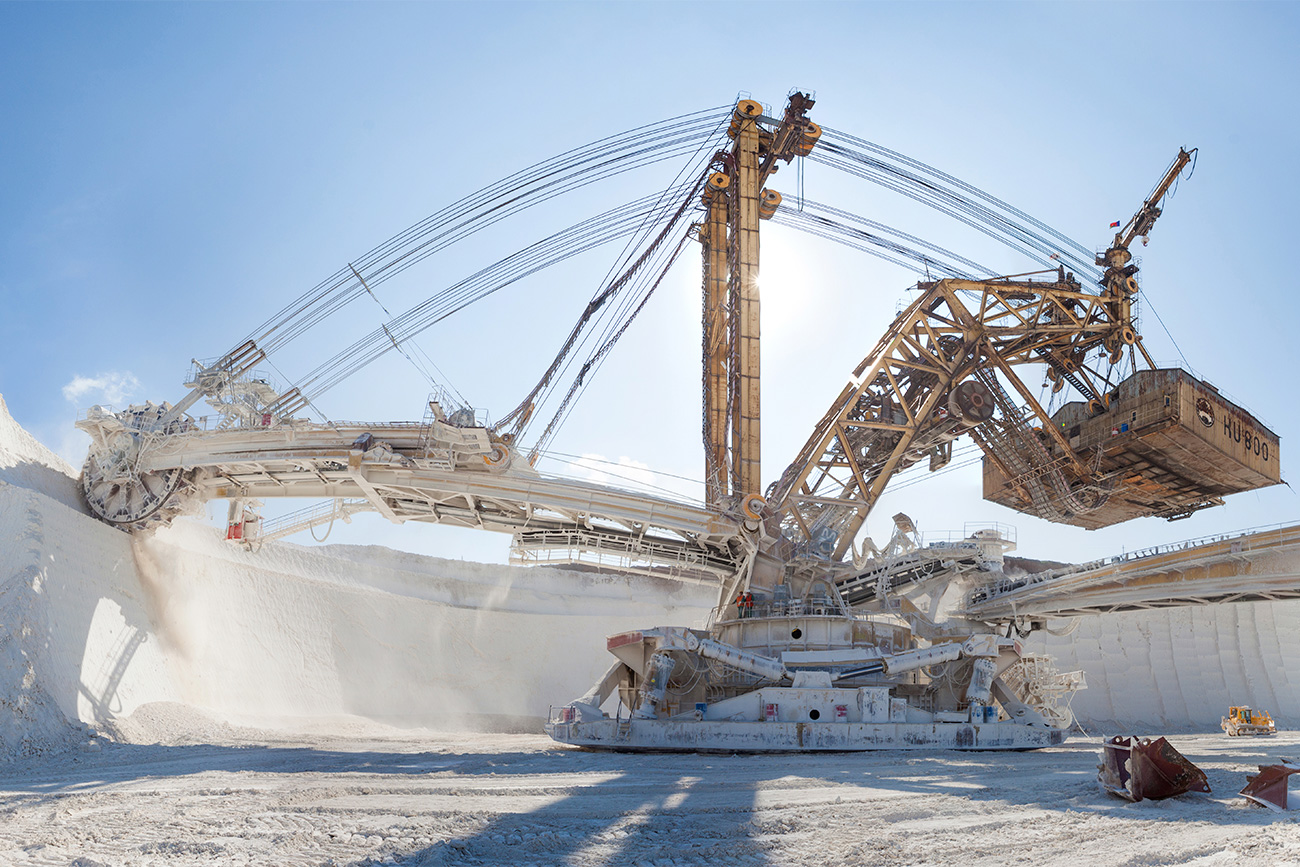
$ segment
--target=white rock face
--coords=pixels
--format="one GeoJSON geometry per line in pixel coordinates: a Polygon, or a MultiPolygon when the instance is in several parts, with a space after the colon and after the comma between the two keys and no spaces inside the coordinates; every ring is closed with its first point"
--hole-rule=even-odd
{"type": "MultiPolygon", "coordinates": [[[[1071,707],[1088,730],[1112,732],[1128,729],[1143,733],[1217,728],[1229,705],[1245,705],[1268,710],[1283,728],[1295,728],[1300,719],[1300,602],[1260,602],[1181,608],[1083,618],[1073,636],[1057,637],[1035,633],[1029,649],[1050,652],[1061,670],[1084,669],[1089,688],[1077,694],[1071,707]]],[[[1294,572],[1296,563],[1286,564],[1294,572]]]]}
{"type": "MultiPolygon", "coordinates": [[[[72,643],[55,631],[59,619],[51,610],[50,571],[63,546],[46,519],[52,513],[65,513],[86,521],[92,520],[35,491],[0,481],[0,761],[74,746],[78,734],[68,717],[76,702],[61,704],[57,699],[60,662],[56,661],[72,643]]],[[[69,563],[71,569],[84,564],[69,563]]]]}
{"type": "Polygon", "coordinates": [[[10,416],[2,395],[0,395],[0,482],[36,491],[79,511],[85,511],[78,482],[79,469],[71,467],[63,459],[36,440],[10,416]]]}

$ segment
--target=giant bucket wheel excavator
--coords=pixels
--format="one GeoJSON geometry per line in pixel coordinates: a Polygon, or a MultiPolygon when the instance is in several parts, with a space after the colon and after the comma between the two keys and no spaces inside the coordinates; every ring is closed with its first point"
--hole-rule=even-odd
{"type": "Polygon", "coordinates": [[[1149,234],[1170,191],[1195,158],[1183,150],[1103,253],[1094,253],[999,200],[911,158],[810,121],[811,97],[794,92],[779,116],[752,99],[630,130],[525,169],[452,205],[354,261],[285,307],[226,355],[194,366],[180,402],[89,410],[77,424],[94,438],[82,477],[87,503],[98,517],[129,532],[147,532],[213,498],[230,500],[229,539],[255,545],[358,512],[511,533],[517,561],[587,564],[716,583],[719,603],[705,628],[659,626],[608,638],[611,666],[587,694],[553,711],[546,730],[564,744],[623,750],[857,750],[891,748],[1028,749],[1062,742],[1080,677],[1026,651],[1020,639],[1055,615],[1298,595],[1290,580],[1268,582],[1240,566],[1254,551],[1298,545],[1291,530],[1262,534],[1219,558],[1207,550],[1198,572],[1150,560],[1014,574],[1003,557],[1015,544],[997,526],[926,546],[905,514],[883,547],[862,535],[866,518],[893,476],[916,464],[937,470],[952,462],[954,442],[967,436],[983,454],[985,498],[1051,521],[1094,529],[1142,516],[1183,517],[1239,492],[1279,483],[1278,437],[1203,380],[1153,364],[1134,320],[1138,267],[1128,247],[1149,234]],[[702,250],[704,503],[698,504],[544,474],[534,464],[581,390],[675,262],[694,243],[702,250]],[[766,487],[760,468],[759,268],[761,226],[770,220],[844,243],[923,273],[914,297],[858,366],[793,461],[766,487]],[[461,400],[435,395],[420,422],[375,424],[311,420],[320,394],[392,349],[416,360],[415,335],[470,303],[572,254],[624,238],[624,252],[534,389],[495,425],[461,400]],[[625,169],[675,161],[685,164],[669,188],[573,225],[496,262],[384,323],[285,389],[259,373],[259,363],[320,321],[412,265],[499,219],[625,169]],[[1012,246],[1035,265],[1028,273],[996,277],[976,263],[899,230],[802,198],[790,208],[770,183],[779,166],[806,159],[847,172],[934,207],[1012,246]],[[257,518],[258,502],[286,496],[322,501],[272,522],[257,518]],[[527,450],[523,445],[546,406],[558,407],[527,450]]]}

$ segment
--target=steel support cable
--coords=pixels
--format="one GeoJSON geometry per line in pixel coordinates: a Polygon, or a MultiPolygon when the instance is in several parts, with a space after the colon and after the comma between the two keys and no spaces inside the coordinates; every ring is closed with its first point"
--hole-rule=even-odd
{"type": "MultiPolygon", "coordinates": [[[[707,131],[716,124],[706,122],[687,127],[675,126],[667,131],[644,135],[631,141],[638,145],[634,150],[621,143],[618,148],[583,154],[581,159],[572,159],[546,170],[524,170],[524,182],[480,202],[473,202],[460,213],[469,213],[480,207],[498,209],[501,205],[519,201],[532,189],[545,189],[568,185],[576,177],[591,174],[603,174],[618,170],[634,159],[657,161],[652,155],[668,150],[677,150],[697,144],[700,133],[707,131]]],[[[387,256],[391,248],[402,251],[409,249],[411,239],[400,236],[395,241],[368,254],[373,260],[387,256]]],[[[415,236],[423,236],[447,222],[447,217],[436,224],[419,228],[415,236]]],[[[362,259],[367,265],[372,259],[362,259]]]]}
{"type": "Polygon", "coordinates": [[[660,194],[653,194],[617,207],[598,215],[585,219],[539,243],[525,249],[522,253],[559,241],[572,245],[589,246],[592,239],[603,243],[611,229],[617,229],[617,238],[637,232],[639,227],[645,220],[654,218],[665,211],[660,199],[660,194]]]}
{"type": "Polygon", "coordinates": [[[838,139],[848,144],[873,153],[920,171],[986,202],[994,207],[1010,214],[1022,223],[1033,226],[1085,258],[1086,262],[1095,266],[1090,250],[1042,221],[966,182],[925,163],[883,146],[837,130],[823,128],[823,134],[833,140],[838,139]]]}
{"type": "Polygon", "coordinates": [[[859,243],[852,238],[853,233],[818,227],[819,220],[807,221],[773,220],[779,224],[786,225],[808,234],[842,244],[866,253],[882,260],[899,266],[923,276],[935,273],[942,277],[961,277],[966,276],[961,270],[948,265],[940,260],[917,253],[900,257],[890,255],[878,246],[874,246],[870,243],[859,243]]]}
{"type": "MultiPolygon", "coordinates": [[[[510,433],[517,438],[523,435],[530,420],[535,416],[537,407],[546,402],[555,389],[561,375],[567,372],[573,362],[573,349],[585,345],[591,334],[582,334],[593,318],[605,319],[616,323],[621,320],[622,305],[601,309],[612,298],[623,292],[623,298],[635,298],[640,285],[634,278],[657,251],[663,236],[658,238],[587,306],[542,378],[518,407],[505,417],[498,426],[498,430],[504,429],[507,424],[515,425],[510,433]],[[633,288],[631,294],[625,291],[630,284],[633,288]],[[599,316],[592,317],[599,310],[599,316]]],[[[608,334],[608,324],[604,330],[608,334]]]]}
{"type": "MultiPolygon", "coordinates": [[[[613,239],[635,233],[647,219],[653,219],[665,210],[660,193],[624,205],[583,221],[501,261],[513,261],[517,258],[525,264],[529,259],[538,257],[549,248],[563,248],[578,252],[613,239]]],[[[409,336],[409,320],[416,315],[415,311],[422,313],[441,298],[434,296],[395,322],[395,329],[404,337],[409,336]]],[[[451,294],[459,309],[465,296],[471,296],[471,300],[481,297],[470,289],[464,289],[458,284],[441,294],[451,294]]],[[[498,268],[494,265],[484,271],[492,271],[498,268]]]]}
{"type": "Polygon", "coordinates": [[[444,386],[449,389],[462,406],[469,406],[470,402],[452,383],[449,378],[418,343],[412,342],[412,346],[415,352],[424,359],[427,364],[437,373],[437,378],[431,375],[427,377],[430,381],[444,386]]]}
{"type": "Polygon", "coordinates": [[[529,460],[533,461],[538,453],[558,430],[565,420],[575,394],[586,387],[588,373],[598,369],[609,352],[643,309],[673,265],[690,239],[689,232],[684,232],[664,267],[660,270],[657,277],[644,293],[636,307],[627,316],[620,327],[596,352],[583,366],[555,414],[530,451],[529,460]]]}
{"type": "MultiPolygon", "coordinates": [[[[497,222],[502,211],[512,214],[521,209],[531,196],[540,195],[542,201],[618,174],[675,157],[698,146],[699,133],[691,130],[689,134],[670,139],[655,140],[634,151],[609,156],[596,161],[590,161],[544,183],[535,182],[529,190],[488,203],[483,207],[483,215],[475,219],[488,219],[487,225],[497,222]]],[[[404,251],[384,268],[396,267],[398,272],[410,266],[403,261],[414,253],[422,251],[422,246],[404,251]]],[[[450,233],[457,238],[462,225],[455,225],[440,233],[437,238],[450,233]]]]}
{"type": "MultiPolygon", "coordinates": [[[[653,233],[654,227],[662,221],[664,208],[656,207],[646,208],[643,224],[645,228],[645,234],[653,233]]],[[[659,203],[665,207],[669,204],[674,203],[685,187],[680,183],[676,183],[659,194],[659,203]]],[[[628,256],[628,251],[636,244],[639,230],[628,227],[620,227],[619,237],[628,237],[628,247],[624,247],[624,256],[628,256]]],[[[581,252],[596,244],[589,243],[581,249],[574,252],[581,252]]],[[[610,274],[614,273],[620,265],[616,264],[611,266],[610,274]]],[[[603,243],[614,238],[601,238],[598,243],[603,243]]],[[[650,201],[651,196],[645,200],[650,201]]],[[[707,143],[712,143],[710,138],[707,143]]]]}
{"type": "MultiPolygon", "coordinates": [[[[488,202],[527,188],[539,178],[548,176],[559,168],[587,160],[594,153],[616,151],[630,141],[640,141],[643,145],[645,136],[700,114],[715,114],[718,108],[623,132],[569,151],[519,171],[448,206],[383,243],[357,261],[369,266],[375,259],[390,255],[393,251],[405,249],[413,239],[420,237],[488,202]]],[[[270,330],[317,297],[321,291],[347,273],[349,269],[341,269],[336,274],[301,296],[261,326],[251,337],[270,330]]]]}
{"type": "Polygon", "coordinates": [[[1093,273],[1096,269],[1067,253],[1062,254],[1049,242],[1035,238],[1032,232],[980,206],[975,202],[916,179],[900,178],[897,172],[888,167],[878,170],[849,160],[840,161],[823,153],[820,161],[824,164],[852,173],[927,205],[960,221],[1037,261],[1061,262],[1085,275],[1093,273]]]}
{"type": "MultiPolygon", "coordinates": [[[[659,263],[664,259],[666,248],[662,243],[678,219],[696,199],[702,187],[700,182],[682,199],[674,199],[674,204],[682,203],[667,225],[660,221],[646,226],[642,244],[654,238],[637,258],[635,265],[637,274],[628,285],[616,294],[612,305],[607,306],[587,327],[587,331],[568,352],[559,372],[552,377],[537,400],[544,404],[555,391],[561,380],[575,364],[578,353],[591,342],[598,346],[607,341],[614,332],[620,330],[630,311],[638,302],[653,274],[658,273],[659,263]]],[[[701,182],[708,173],[702,170],[697,177],[701,182]]],[[[520,433],[528,427],[525,422],[520,433]]]]}
{"type": "MultiPolygon", "coordinates": [[[[562,260],[617,239],[630,236],[639,230],[648,215],[655,216],[658,209],[653,204],[649,210],[626,210],[618,219],[604,221],[589,233],[577,235],[574,239],[543,261],[534,256],[522,264],[529,266],[521,273],[510,273],[511,281],[562,260]]],[[[478,298],[483,297],[484,293],[479,292],[470,297],[455,297],[453,306],[437,316],[437,320],[445,318],[478,298]]],[[[409,324],[403,322],[399,332],[399,339],[406,340],[416,332],[409,324]]],[[[421,322],[419,330],[426,326],[421,322]]]]}
{"type": "Polygon", "coordinates": [[[655,206],[660,197],[652,196],[625,205],[584,221],[534,244],[481,270],[426,300],[357,341],[311,371],[299,384],[300,391],[320,395],[388,351],[471,303],[546,267],[634,231],[643,222],[645,214],[655,206]]]}
{"type": "MultiPolygon", "coordinates": [[[[539,460],[553,460],[571,468],[577,466],[577,461],[589,460],[593,463],[603,464],[613,469],[599,469],[602,473],[627,483],[627,489],[640,489],[664,498],[695,506],[704,506],[703,502],[700,498],[683,494],[676,489],[644,481],[618,471],[620,470],[641,469],[611,461],[589,459],[582,456],[574,456],[575,460],[566,460],[553,451],[547,451],[538,453],[539,460]]],[[[581,481],[590,481],[571,472],[551,473],[552,478],[565,478],[581,481]]],[[[670,474],[648,471],[655,476],[666,476],[699,485],[698,481],[670,474]]]]}
{"type": "MultiPolygon", "coordinates": [[[[672,264],[678,254],[660,245],[638,268],[638,275],[620,291],[617,302],[602,315],[605,323],[599,336],[594,338],[597,348],[580,368],[575,380],[581,387],[576,393],[579,397],[590,382],[591,376],[601,365],[608,348],[612,346],[639,312],[648,296],[658,284],[654,276],[672,264]]],[[[557,389],[562,378],[576,363],[577,353],[571,349],[562,367],[535,399],[534,410],[528,417],[519,421],[513,433],[516,438],[521,438],[526,434],[529,424],[539,416],[535,408],[545,405],[557,389]]],[[[565,408],[576,396],[572,385],[559,411],[548,426],[552,434],[557,433],[563,422],[562,414],[567,415],[565,408]]],[[[590,332],[577,343],[577,348],[584,346],[595,336],[590,332]]]]}
{"type": "MultiPolygon", "coordinates": [[[[279,335],[270,348],[276,349],[310,329],[339,308],[333,304],[327,304],[318,308],[309,316],[302,319],[290,330],[279,335]]],[[[426,257],[435,253],[458,240],[486,227],[488,223],[452,235],[450,239],[433,247],[422,250],[418,258],[410,259],[404,262],[397,268],[386,272],[367,282],[373,285],[377,285],[392,277],[426,257]]],[[[358,293],[354,292],[340,302],[344,305],[354,298],[358,293]]],[[[500,214],[493,218],[493,223],[511,214],[500,214]]]]}
{"type": "Polygon", "coordinates": [[[716,127],[717,116],[726,106],[684,115],[612,135],[591,144],[569,151],[520,171],[448,207],[377,248],[379,254],[390,247],[405,247],[412,233],[428,232],[430,226],[460,206],[471,207],[492,199],[501,197],[564,170],[591,161],[593,154],[610,154],[627,148],[632,144],[644,145],[647,140],[666,141],[668,135],[674,133],[690,139],[711,126],[716,127]]]}
{"type": "Polygon", "coordinates": [[[650,202],[649,198],[591,219],[508,257],[434,296],[401,316],[396,322],[382,326],[342,351],[310,373],[299,387],[303,391],[322,393],[388,351],[471,303],[546,267],[634,231],[641,221],[641,212],[633,206],[650,202]]]}
{"type": "MultiPolygon", "coordinates": [[[[949,277],[972,277],[971,264],[975,270],[992,273],[978,264],[962,259],[964,267],[953,264],[943,256],[925,252],[864,230],[853,227],[807,210],[783,214],[779,209],[772,222],[840,243],[924,275],[936,270],[949,277]]],[[[945,250],[946,255],[955,255],[945,250]]]]}
{"type": "MultiPolygon", "coordinates": [[[[635,268],[639,273],[632,282],[630,290],[624,289],[604,329],[599,341],[602,345],[583,365],[568,393],[535,450],[550,436],[557,433],[567,414],[567,408],[575,396],[585,390],[591,371],[599,369],[606,354],[636,316],[666,271],[676,259],[680,250],[668,254],[661,244],[687,209],[696,200],[708,172],[703,170],[698,176],[695,185],[682,202],[673,217],[642,256],[638,258],[635,268]],[[652,281],[650,275],[660,274],[652,281]]],[[[555,389],[559,375],[553,375],[551,383],[535,399],[534,411],[528,416],[536,418],[535,407],[546,402],[555,389]]],[[[524,435],[530,418],[522,418],[513,432],[516,437],[524,435]]],[[[572,358],[562,367],[565,373],[573,363],[572,358]]],[[[584,345],[587,338],[583,339],[579,345],[584,345]]]]}
{"type": "Polygon", "coordinates": [[[698,146],[698,141],[692,138],[679,147],[657,151],[650,147],[632,155],[635,159],[618,163],[605,162],[565,176],[562,183],[541,186],[506,201],[496,203],[449,225],[440,223],[438,234],[393,255],[371,269],[371,263],[363,260],[339,271],[339,278],[308,308],[301,311],[296,320],[283,326],[274,336],[260,338],[260,345],[269,352],[280,348],[363,294],[369,288],[379,285],[432,255],[515,214],[556,197],[610,177],[654,163],[670,160],[688,148],[698,146]],[[357,263],[361,266],[355,274],[352,269],[357,263]],[[358,275],[362,269],[369,269],[369,273],[358,275]]]}
{"type": "MultiPolygon", "coordinates": [[[[1151,302],[1150,296],[1146,294],[1145,299],[1147,307],[1156,318],[1162,328],[1181,359],[1184,367],[1191,369],[1190,363],[1151,302]]],[[[1134,320],[1137,318],[1135,313],[1134,320]]]]}
{"type": "MultiPolygon", "coordinates": [[[[599,335],[592,335],[597,346],[615,338],[614,335],[626,329],[626,322],[635,317],[634,308],[640,308],[643,294],[653,292],[658,280],[662,279],[662,270],[671,266],[679,254],[669,246],[660,244],[656,238],[656,249],[632,284],[631,291],[623,292],[617,300],[611,314],[607,317],[599,335]]],[[[665,226],[661,235],[666,238],[672,231],[673,223],[665,226]]],[[[692,193],[690,199],[694,199],[697,190],[692,193]]]]}
{"type": "Polygon", "coordinates": [[[951,197],[933,189],[921,192],[904,184],[893,183],[891,179],[877,179],[876,182],[930,206],[1015,249],[1047,267],[1053,267],[1057,264],[1064,265],[1081,274],[1088,281],[1100,274],[1091,263],[1078,258],[1070,253],[1061,253],[1055,245],[1023,227],[985,210],[972,201],[951,197]]]}
{"type": "Polygon", "coordinates": [[[428,249],[428,244],[422,246],[415,257],[403,256],[401,261],[386,266],[380,282],[401,273],[419,261],[470,234],[479,231],[529,207],[592,184],[645,166],[670,160],[698,145],[698,135],[680,142],[674,141],[672,147],[656,146],[617,161],[586,168],[580,173],[574,173],[563,178],[563,184],[538,190],[538,194],[545,193],[537,202],[515,199],[505,203],[511,207],[493,208],[494,213],[484,217],[470,229],[462,232],[460,226],[454,226],[440,234],[438,240],[449,239],[428,249]]]}
{"type": "MultiPolygon", "coordinates": [[[[403,263],[413,256],[419,261],[419,249],[411,250],[414,242],[501,199],[509,198],[520,209],[526,205],[519,201],[540,190],[550,190],[552,196],[574,187],[575,179],[569,178],[567,189],[555,190],[554,174],[565,169],[586,165],[588,169],[571,172],[577,176],[594,173],[606,177],[619,171],[667,159],[685,150],[698,148],[701,136],[717,134],[719,109],[709,109],[621,133],[520,171],[451,205],[384,243],[356,261],[367,267],[383,259],[386,268],[405,269],[403,263]],[[647,148],[647,139],[658,144],[647,148]]],[[[342,269],[288,305],[251,334],[249,338],[264,342],[307,312],[323,305],[327,310],[335,309],[350,296],[364,289],[348,267],[342,269]]]]}
{"type": "MultiPolygon", "coordinates": [[[[512,435],[520,436],[537,406],[549,398],[562,372],[567,371],[572,363],[571,354],[575,346],[585,345],[591,334],[579,337],[590,317],[591,309],[590,304],[557,355],[537,385],[515,410],[508,414],[498,426],[499,430],[512,421],[515,425],[512,435]]],[[[697,180],[705,174],[715,155],[714,139],[721,137],[731,117],[729,112],[719,123],[712,136],[702,142],[695,155],[703,157],[703,165],[689,164],[678,173],[677,180],[688,179],[695,175],[697,180]]],[[[630,238],[622,256],[610,269],[601,285],[611,284],[620,269],[625,268],[639,242],[630,238]]],[[[606,288],[593,299],[593,304],[601,307],[612,293],[606,288]]],[[[671,189],[664,192],[663,201],[677,201],[676,195],[671,189]]],[[[649,237],[654,229],[648,220],[644,237],[649,237]]],[[[694,189],[686,202],[698,194],[698,189],[694,189]]]]}
{"type": "MultiPolygon", "coordinates": [[[[851,232],[858,232],[851,224],[856,224],[897,239],[890,243],[901,244],[904,249],[910,244],[943,257],[968,269],[967,274],[983,274],[989,276],[997,276],[991,269],[934,243],[884,224],[823,203],[812,201],[805,201],[806,208],[812,215],[826,219],[829,224],[838,225],[838,221],[844,221],[844,228],[851,232]],[[824,217],[829,214],[831,219],[824,217]]],[[[922,260],[936,261],[927,257],[925,253],[920,253],[922,260]]],[[[866,235],[870,237],[871,233],[867,231],[866,235]]]]}
{"type": "Polygon", "coordinates": [[[887,166],[883,167],[866,157],[852,158],[833,152],[834,144],[818,157],[822,164],[860,177],[915,200],[956,219],[1000,242],[1008,245],[1033,258],[1040,253],[1020,237],[1018,232],[1007,233],[994,227],[1003,221],[979,213],[969,214],[970,208],[963,206],[961,198],[920,180],[901,177],[887,166]]]}
{"type": "MultiPolygon", "coordinates": [[[[628,469],[627,465],[609,459],[585,455],[581,455],[557,451],[552,449],[539,452],[539,458],[551,460],[571,465],[583,461],[594,464],[601,464],[620,469],[628,469]]],[[[695,477],[690,477],[659,470],[646,470],[655,476],[668,478],[697,487],[703,487],[703,481],[695,477]]],[[[703,504],[702,498],[694,497],[687,497],[692,503],[703,504]]],[[[666,491],[673,490],[666,488],[659,488],[666,491]]],[[[684,496],[677,493],[678,497],[684,496]]]]}
{"type": "MultiPolygon", "coordinates": [[[[698,179],[711,170],[718,153],[717,140],[725,141],[724,132],[729,126],[732,116],[730,112],[720,120],[713,136],[704,140],[697,149],[694,161],[687,161],[674,180],[674,185],[664,192],[662,201],[674,203],[678,201],[678,183],[688,183],[692,178],[698,179]]],[[[644,233],[628,240],[623,252],[611,267],[600,285],[604,285],[614,279],[614,275],[624,268],[641,245],[655,234],[656,225],[648,220],[644,233]]],[[[550,379],[552,383],[543,390],[541,400],[545,401],[554,389],[560,376],[573,364],[572,357],[563,363],[562,373],[545,375],[542,380],[550,379]]],[[[620,317],[612,316],[599,340],[603,340],[620,317]]],[[[579,349],[592,339],[592,334],[589,330],[576,344],[579,349]]],[[[695,189],[691,198],[699,193],[695,189]]]]}
{"type": "Polygon", "coordinates": [[[385,324],[313,371],[300,387],[321,394],[393,348],[400,348],[401,343],[473,302],[542,269],[614,238],[616,234],[605,237],[587,237],[580,242],[553,246],[543,251],[551,255],[532,255],[504,260],[494,267],[480,272],[453,288],[473,290],[471,296],[439,296],[440,305],[426,305],[425,316],[417,321],[406,321],[400,332],[385,324]]]}
{"type": "Polygon", "coordinates": [[[944,186],[949,177],[941,173],[933,180],[860,151],[855,151],[831,141],[820,145],[810,157],[821,163],[859,176],[941,211],[1045,264],[1058,262],[1091,279],[1099,279],[1100,273],[1093,258],[1082,246],[1036,220],[1002,203],[1010,213],[1003,213],[964,194],[961,190],[971,190],[977,197],[993,202],[1001,201],[977,191],[969,185],[953,180],[960,188],[955,190],[944,186]],[[1039,232],[1037,227],[1044,227],[1045,234],[1039,232]]]}
{"type": "Polygon", "coordinates": [[[658,202],[678,202],[675,212],[659,234],[629,266],[615,280],[611,281],[589,302],[555,357],[539,381],[518,406],[501,419],[497,426],[498,431],[514,425],[513,434],[518,435],[535,408],[537,398],[548,386],[556,374],[565,364],[566,359],[588,323],[597,312],[629,282],[659,247],[699,194],[708,172],[700,172],[683,196],[675,197],[658,196],[658,202]]]}

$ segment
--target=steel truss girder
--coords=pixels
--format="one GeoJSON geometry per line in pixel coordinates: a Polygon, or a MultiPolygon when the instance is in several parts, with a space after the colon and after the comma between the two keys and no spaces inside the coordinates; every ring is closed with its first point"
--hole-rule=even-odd
{"type": "MultiPolygon", "coordinates": [[[[870,354],[860,363],[793,463],[768,492],[774,510],[768,525],[773,538],[802,538],[811,545],[819,534],[834,534],[830,559],[841,559],[892,475],[926,457],[926,450],[971,428],[950,416],[941,401],[952,387],[981,367],[997,368],[1040,420],[1048,416],[1012,368],[1025,363],[1049,363],[1071,372],[1097,394],[1105,391],[1098,377],[1083,364],[1087,355],[1100,349],[1113,355],[1118,348],[1140,340],[1121,311],[1115,293],[1090,294],[1061,270],[1044,279],[1005,278],[985,281],[953,279],[917,284],[922,294],[898,316],[870,354]]],[[[1049,423],[1043,429],[1057,441],[1077,478],[1091,473],[1049,423]]]]}
{"type": "Polygon", "coordinates": [[[516,532],[512,546],[512,559],[517,562],[576,563],[614,563],[620,570],[660,576],[666,574],[685,579],[703,579],[714,582],[734,576],[742,565],[743,557],[685,545],[679,540],[664,539],[612,528],[576,528],[569,526],[549,530],[538,527],[516,532]]]}
{"type": "Polygon", "coordinates": [[[1229,602],[1300,598],[1300,526],[1291,526],[1116,562],[1104,562],[1067,571],[1042,573],[1025,577],[1006,587],[994,587],[976,591],[977,597],[967,605],[963,616],[985,621],[1055,616],[1063,616],[1229,602]]]}
{"type": "Polygon", "coordinates": [[[363,498],[393,522],[414,520],[507,532],[585,530],[599,526],[653,540],[653,551],[673,551],[674,559],[696,556],[732,561],[752,545],[737,523],[701,507],[583,482],[542,476],[520,459],[494,464],[475,445],[457,453],[454,469],[421,457],[428,449],[427,429],[420,425],[323,425],[296,423],[263,430],[197,431],[168,435],[142,447],[138,463],[142,469],[183,468],[193,481],[194,497],[201,500],[228,498],[363,498]]]}

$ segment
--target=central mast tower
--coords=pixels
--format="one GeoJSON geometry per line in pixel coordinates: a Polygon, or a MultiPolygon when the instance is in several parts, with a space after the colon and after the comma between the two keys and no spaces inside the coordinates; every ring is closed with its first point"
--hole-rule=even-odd
{"type": "Polygon", "coordinates": [[[703,257],[703,437],[705,453],[706,502],[711,508],[747,503],[753,512],[761,502],[760,368],[759,221],[772,216],[782,200],[779,193],[764,186],[769,176],[777,171],[777,163],[810,153],[822,130],[805,116],[815,101],[801,91],[790,95],[782,119],[768,117],[761,104],[748,98],[737,101],[728,132],[734,144],[717,155],[718,170],[710,177],[704,199],[706,216],[698,231],[703,257]]]}

